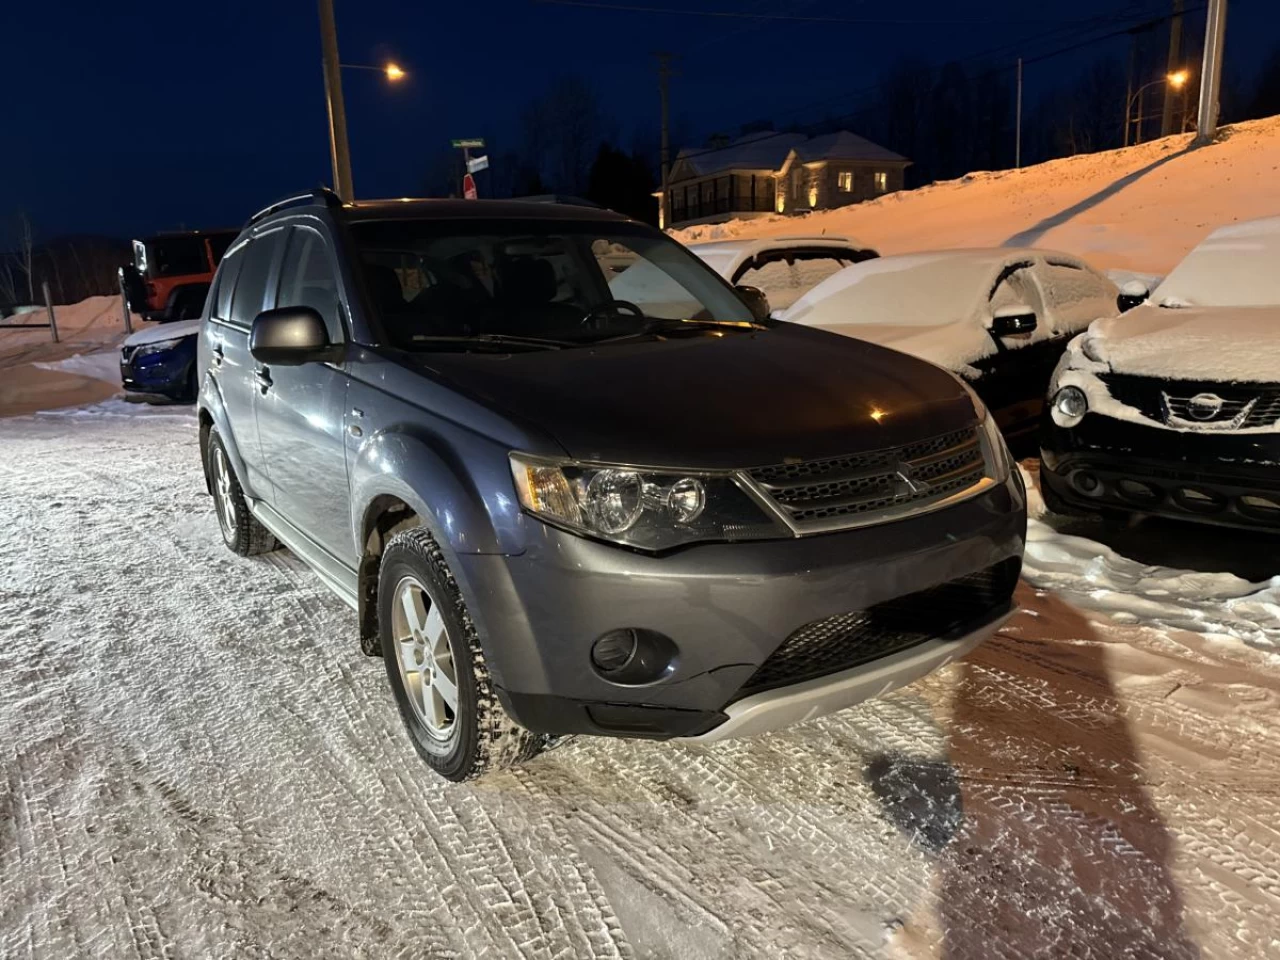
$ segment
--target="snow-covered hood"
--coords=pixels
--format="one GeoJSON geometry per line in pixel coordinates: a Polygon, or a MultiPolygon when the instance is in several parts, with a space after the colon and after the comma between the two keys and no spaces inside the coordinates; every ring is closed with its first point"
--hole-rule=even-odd
{"type": "Polygon", "coordinates": [[[157,324],[132,334],[124,342],[124,346],[136,346],[145,344],[161,342],[198,334],[203,320],[197,318],[189,320],[157,324]]]}
{"type": "Polygon", "coordinates": [[[1280,381],[1280,307],[1204,307],[1164,308],[1146,304],[1118,317],[1096,321],[1086,335],[1090,354],[1115,372],[1186,380],[1266,382],[1280,381]]]}
{"type": "Polygon", "coordinates": [[[826,323],[814,325],[821,329],[885,346],[920,358],[956,372],[965,373],[977,373],[970,367],[974,362],[995,351],[994,343],[987,331],[976,323],[963,320],[931,325],[910,324],[826,323]]]}

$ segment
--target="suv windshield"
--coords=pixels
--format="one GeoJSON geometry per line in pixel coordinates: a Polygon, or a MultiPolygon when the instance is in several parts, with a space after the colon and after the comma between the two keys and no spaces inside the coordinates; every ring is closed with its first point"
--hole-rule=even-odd
{"type": "Polygon", "coordinates": [[[356,224],[351,227],[369,296],[390,343],[405,350],[456,349],[467,344],[523,341],[523,347],[572,346],[644,334],[699,333],[720,325],[743,330],[754,326],[749,309],[720,279],[680,245],[653,230],[628,223],[519,220],[459,221],[399,220],[356,224]]]}

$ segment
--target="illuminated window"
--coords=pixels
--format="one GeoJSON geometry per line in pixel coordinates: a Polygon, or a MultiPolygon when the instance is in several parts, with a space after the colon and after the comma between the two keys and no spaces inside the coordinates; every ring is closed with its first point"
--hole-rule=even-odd
{"type": "Polygon", "coordinates": [[[882,193],[887,191],[887,172],[875,172],[874,177],[875,192],[882,193]]]}
{"type": "Polygon", "coordinates": [[[838,189],[842,192],[852,192],[853,188],[853,175],[851,171],[842,171],[838,173],[838,189]]]}
{"type": "Polygon", "coordinates": [[[817,207],[819,193],[816,181],[810,183],[808,190],[808,203],[811,208],[817,207]]]}

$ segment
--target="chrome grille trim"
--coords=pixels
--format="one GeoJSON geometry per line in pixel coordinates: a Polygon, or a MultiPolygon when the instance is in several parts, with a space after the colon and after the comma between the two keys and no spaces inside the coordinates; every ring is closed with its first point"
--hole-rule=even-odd
{"type": "Polygon", "coordinates": [[[850,456],[755,468],[741,472],[739,481],[798,536],[881,524],[936,510],[978,495],[996,485],[979,427],[975,426],[904,445],[850,456]]]}

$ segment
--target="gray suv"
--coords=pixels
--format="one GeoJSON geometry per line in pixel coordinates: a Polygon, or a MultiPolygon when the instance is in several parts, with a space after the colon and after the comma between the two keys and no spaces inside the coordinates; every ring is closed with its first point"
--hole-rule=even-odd
{"type": "Polygon", "coordinates": [[[558,203],[432,200],[343,203],[324,191],[276,203],[253,218],[224,257],[206,305],[198,354],[200,451],[225,543],[243,556],[287,545],[357,612],[363,652],[381,657],[414,747],[439,774],[457,781],[527,758],[566,734],[712,740],[766,731],[833,711],[899,686],[967,652],[1009,616],[1025,538],[1025,492],[992,420],[967,386],[936,366],[868,343],[770,320],[760,292],[734,289],[680,245],[647,226],[606,211],[558,203]]]}

